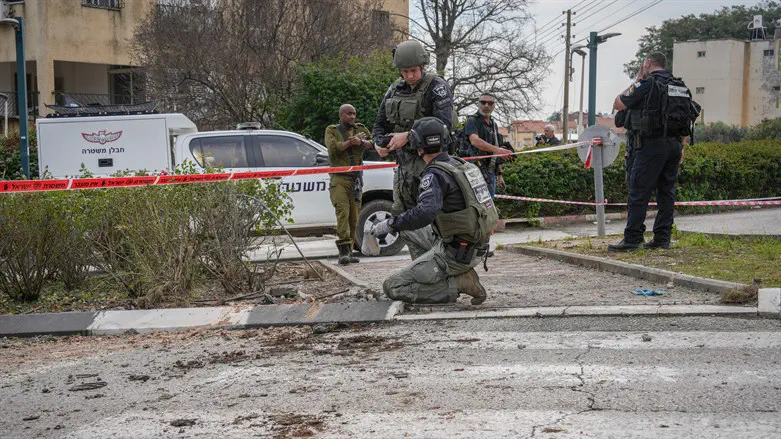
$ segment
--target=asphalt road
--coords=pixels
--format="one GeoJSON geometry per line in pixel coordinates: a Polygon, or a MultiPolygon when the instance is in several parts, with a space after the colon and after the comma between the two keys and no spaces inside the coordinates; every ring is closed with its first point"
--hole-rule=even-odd
{"type": "Polygon", "coordinates": [[[531,437],[763,438],[781,437],[781,321],[731,318],[543,318],[390,324],[373,327],[338,329],[315,335],[309,327],[227,332],[207,331],[173,334],[50,340],[0,340],[0,436],[12,438],[41,437],[333,437],[380,438],[531,437]]]}

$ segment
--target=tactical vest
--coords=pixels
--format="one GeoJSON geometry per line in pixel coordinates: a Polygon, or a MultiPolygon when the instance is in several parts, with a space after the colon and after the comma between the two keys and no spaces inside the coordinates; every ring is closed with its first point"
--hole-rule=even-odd
{"type": "Polygon", "coordinates": [[[420,81],[408,91],[403,91],[399,90],[399,86],[404,82],[402,78],[392,86],[392,95],[385,100],[385,109],[387,120],[393,124],[393,132],[403,132],[411,130],[415,121],[421,118],[425,117],[423,110],[424,97],[426,92],[436,75],[432,74],[424,74],[420,81]]]}
{"type": "Polygon", "coordinates": [[[440,211],[435,218],[433,226],[437,234],[446,244],[455,240],[472,243],[480,243],[490,236],[498,221],[498,213],[488,190],[487,184],[479,168],[458,158],[454,158],[460,163],[456,165],[441,161],[434,162],[430,166],[441,170],[451,176],[458,184],[465,201],[465,209],[455,212],[445,213],[440,211]]]}

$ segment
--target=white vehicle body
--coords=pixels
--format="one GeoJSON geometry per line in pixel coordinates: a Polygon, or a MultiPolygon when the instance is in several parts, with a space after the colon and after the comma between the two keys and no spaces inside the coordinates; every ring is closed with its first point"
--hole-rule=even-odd
{"type": "MultiPolygon", "coordinates": [[[[183,164],[191,164],[200,170],[211,167],[219,167],[228,172],[241,172],[329,166],[327,150],[323,145],[292,132],[269,130],[241,130],[198,132],[196,126],[182,114],[137,115],[43,118],[37,120],[39,160],[42,177],[46,171],[55,178],[79,176],[82,166],[96,176],[109,176],[117,172],[143,170],[152,173],[170,171],[183,164]]],[[[330,200],[329,189],[329,173],[286,177],[273,180],[282,185],[291,197],[293,206],[291,216],[294,222],[286,228],[331,228],[336,226],[335,212],[330,200]]],[[[390,215],[393,187],[393,168],[364,171],[361,215],[359,219],[356,243],[359,247],[366,224],[380,222],[390,215]]],[[[393,255],[404,246],[397,233],[380,237],[381,255],[393,255]]]]}
{"type": "Polygon", "coordinates": [[[124,170],[144,170],[153,173],[171,169],[174,162],[171,152],[176,137],[183,134],[197,132],[197,126],[181,113],[165,114],[40,118],[36,121],[39,157],[39,169],[42,176],[47,172],[56,178],[74,177],[80,175],[82,167],[96,176],[108,176],[124,170]]]}

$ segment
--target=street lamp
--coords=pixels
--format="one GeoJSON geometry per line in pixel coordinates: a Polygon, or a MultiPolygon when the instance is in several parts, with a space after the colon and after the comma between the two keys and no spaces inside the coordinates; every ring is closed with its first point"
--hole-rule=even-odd
{"type": "Polygon", "coordinates": [[[4,24],[13,26],[15,30],[16,48],[17,80],[17,107],[19,114],[20,144],[20,155],[22,172],[25,178],[30,178],[29,159],[28,132],[27,89],[26,78],[26,71],[24,49],[24,28],[22,16],[15,18],[4,18],[0,19],[0,25],[4,24]]]}
{"type": "Polygon", "coordinates": [[[577,46],[573,48],[572,53],[580,55],[582,57],[581,78],[580,99],[578,121],[577,134],[580,135],[583,129],[583,111],[585,75],[585,58],[587,54],[581,49],[587,48],[587,46],[577,46]]]}
{"type": "Polygon", "coordinates": [[[596,78],[597,56],[597,46],[603,43],[610,38],[621,35],[621,33],[610,33],[601,35],[597,35],[597,32],[590,32],[589,43],[587,47],[589,48],[589,108],[588,125],[591,126],[595,124],[596,102],[596,78]]]}

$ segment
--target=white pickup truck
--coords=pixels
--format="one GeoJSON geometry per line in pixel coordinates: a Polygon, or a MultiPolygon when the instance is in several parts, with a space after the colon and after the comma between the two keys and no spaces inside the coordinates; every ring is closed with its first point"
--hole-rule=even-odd
{"type": "MultiPolygon", "coordinates": [[[[239,130],[198,132],[194,124],[182,114],[144,114],[135,115],[40,118],[36,121],[37,128],[40,170],[56,178],[78,176],[82,166],[97,176],[108,176],[123,170],[169,171],[186,162],[194,163],[197,168],[220,167],[230,172],[255,171],[328,166],[327,149],[318,143],[292,132],[269,130],[239,130]]],[[[291,216],[294,223],[287,227],[300,229],[334,227],[336,223],[334,210],[328,192],[329,174],[313,174],[277,179],[291,197],[293,205],[291,216]]],[[[393,170],[389,168],[364,172],[363,202],[357,230],[359,246],[365,225],[369,222],[375,223],[388,217],[391,211],[393,170]]],[[[393,255],[402,249],[403,243],[397,234],[388,234],[380,240],[382,256],[393,255]]]]}

